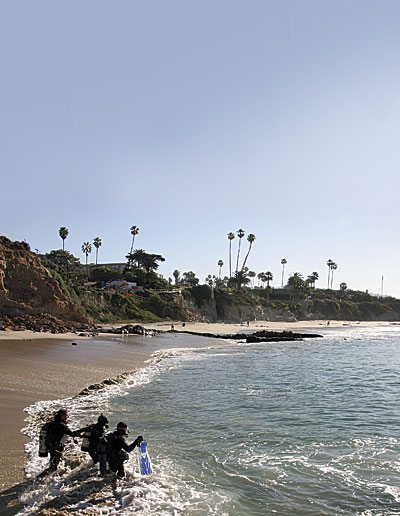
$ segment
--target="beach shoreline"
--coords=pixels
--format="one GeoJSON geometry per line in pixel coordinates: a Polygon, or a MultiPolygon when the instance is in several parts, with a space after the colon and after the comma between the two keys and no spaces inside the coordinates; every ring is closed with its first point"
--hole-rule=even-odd
{"type": "Polygon", "coordinates": [[[23,468],[25,464],[24,445],[29,439],[21,433],[26,415],[24,409],[37,401],[62,399],[76,395],[90,385],[118,375],[125,372],[133,372],[144,366],[146,360],[150,358],[153,351],[146,352],[141,345],[140,350],[133,346],[128,346],[110,338],[104,339],[77,339],[75,334],[72,339],[58,335],[53,340],[50,335],[43,338],[30,337],[29,333],[18,340],[14,331],[10,339],[0,338],[0,443],[1,455],[0,492],[25,478],[23,468]]]}
{"type": "MultiPolygon", "coordinates": [[[[120,335],[100,334],[98,338],[81,337],[73,333],[65,334],[47,334],[28,331],[0,331],[0,447],[2,451],[1,461],[0,488],[1,493],[12,491],[12,486],[24,480],[24,470],[25,460],[24,445],[29,439],[21,433],[26,415],[24,409],[37,401],[61,399],[76,395],[90,385],[119,375],[125,372],[133,372],[143,367],[152,354],[166,346],[162,338],[135,336],[124,337],[120,335]]],[[[389,322],[380,322],[330,321],[328,326],[327,321],[301,321],[292,323],[284,322],[252,321],[248,324],[202,323],[185,323],[176,321],[142,325],[148,329],[156,329],[162,333],[171,330],[171,323],[177,332],[192,332],[220,334],[250,332],[264,329],[278,331],[323,331],[327,333],[332,330],[390,326],[389,322]]],[[[5,514],[3,496],[0,500],[0,512],[5,514]]]]}

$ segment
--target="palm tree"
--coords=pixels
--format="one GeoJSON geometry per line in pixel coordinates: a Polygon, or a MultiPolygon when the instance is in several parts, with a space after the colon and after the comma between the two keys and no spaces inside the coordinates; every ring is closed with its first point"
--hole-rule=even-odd
{"type": "Polygon", "coordinates": [[[60,227],[59,231],[59,235],[62,240],[63,244],[63,251],[65,250],[64,248],[64,244],[65,240],[67,237],[69,233],[69,230],[65,227],[60,227]]]}
{"type": "Polygon", "coordinates": [[[263,287],[266,280],[266,277],[264,272],[260,272],[257,276],[257,277],[262,284],[263,287]]]}
{"type": "Polygon", "coordinates": [[[131,225],[130,232],[132,236],[132,241],[130,253],[134,252],[133,251],[135,236],[139,233],[139,229],[136,225],[132,226],[131,225]]]}
{"type": "Polygon", "coordinates": [[[241,244],[241,239],[244,237],[245,233],[242,228],[237,231],[237,233],[239,240],[238,251],[237,258],[236,271],[236,275],[238,272],[239,260],[241,244]]]}
{"type": "Polygon", "coordinates": [[[256,277],[256,273],[253,271],[249,271],[248,274],[249,278],[251,278],[252,286],[253,288],[254,286],[254,278],[256,277]]]}
{"type": "Polygon", "coordinates": [[[267,283],[267,288],[269,288],[270,281],[274,280],[273,279],[273,275],[272,272],[268,271],[266,272],[265,273],[265,280],[267,283]]]}
{"type": "Polygon", "coordinates": [[[315,282],[318,280],[319,276],[317,272],[312,272],[307,278],[307,283],[315,289],[315,282]]]}
{"type": "Polygon", "coordinates": [[[265,279],[267,283],[267,288],[266,286],[267,294],[267,299],[269,300],[271,288],[270,287],[270,281],[274,280],[273,279],[273,275],[272,272],[268,271],[266,272],[265,273],[265,279]]]}
{"type": "Polygon", "coordinates": [[[229,247],[229,276],[231,279],[232,275],[231,258],[231,249],[232,241],[235,237],[235,235],[233,232],[229,232],[231,233],[228,233],[229,247]]]}
{"type": "Polygon", "coordinates": [[[212,287],[213,289],[214,284],[214,280],[215,276],[211,276],[211,274],[209,274],[205,279],[205,281],[211,289],[212,287]]]}
{"type": "Polygon", "coordinates": [[[98,262],[98,254],[99,248],[100,248],[102,244],[102,240],[98,237],[95,237],[93,241],[93,244],[96,249],[96,266],[98,262]]]}
{"type": "Polygon", "coordinates": [[[247,267],[244,269],[242,269],[235,274],[236,286],[240,290],[243,284],[245,286],[249,284],[251,280],[248,276],[248,269],[247,267]]]}
{"type": "Polygon", "coordinates": [[[88,256],[91,252],[92,251],[92,247],[90,243],[88,242],[84,242],[81,248],[86,257],[86,261],[87,277],[88,275],[88,256]]]}
{"type": "Polygon", "coordinates": [[[249,241],[249,246],[248,251],[245,258],[242,266],[242,270],[244,270],[247,260],[251,250],[253,244],[256,238],[256,236],[255,235],[250,233],[247,238],[248,243],[249,241]]]}
{"type": "Polygon", "coordinates": [[[333,263],[334,263],[332,259],[330,259],[327,261],[328,271],[328,290],[330,287],[330,279],[331,267],[333,263]]]}
{"type": "Polygon", "coordinates": [[[287,263],[286,257],[285,259],[284,257],[281,261],[282,269],[282,285],[281,285],[283,289],[284,283],[284,270],[285,266],[287,263]]]}
{"type": "Polygon", "coordinates": [[[331,289],[333,289],[333,276],[334,272],[337,268],[337,264],[334,262],[333,262],[330,267],[332,272],[331,273],[331,289]]]}
{"type": "Polygon", "coordinates": [[[346,291],[348,287],[346,283],[345,282],[341,282],[343,283],[340,283],[340,290],[342,291],[346,291]]]}
{"type": "Polygon", "coordinates": [[[222,267],[224,264],[224,262],[220,259],[217,263],[217,264],[219,267],[219,274],[218,279],[220,279],[221,275],[221,271],[222,267]]]}
{"type": "Polygon", "coordinates": [[[292,294],[292,297],[293,301],[294,301],[299,298],[303,291],[304,291],[305,283],[301,274],[299,273],[294,273],[293,275],[289,277],[288,281],[288,285],[290,286],[292,294]]]}

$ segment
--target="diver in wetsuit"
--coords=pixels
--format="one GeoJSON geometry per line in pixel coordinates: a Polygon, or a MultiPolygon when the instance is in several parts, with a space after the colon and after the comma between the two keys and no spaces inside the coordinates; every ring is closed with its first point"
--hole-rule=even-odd
{"type": "Polygon", "coordinates": [[[107,444],[107,452],[110,470],[116,473],[119,478],[123,478],[125,475],[124,464],[129,458],[129,452],[130,452],[143,441],[143,437],[139,436],[129,445],[126,438],[129,434],[128,425],[124,422],[119,422],[115,431],[106,435],[107,444]]]}
{"type": "Polygon", "coordinates": [[[79,436],[85,438],[85,433],[89,442],[87,442],[85,448],[82,442],[82,450],[88,452],[95,465],[99,460],[98,446],[100,439],[104,437],[106,429],[108,429],[108,421],[107,417],[102,414],[98,417],[97,423],[92,424],[77,431],[79,436]]]}
{"type": "Polygon", "coordinates": [[[49,465],[39,476],[39,478],[56,471],[59,463],[61,459],[64,448],[65,441],[67,436],[74,437],[80,434],[76,431],[72,431],[67,425],[68,414],[65,409],[61,409],[54,415],[54,419],[46,425],[47,434],[46,437],[46,445],[50,455],[50,461],[49,465]]]}

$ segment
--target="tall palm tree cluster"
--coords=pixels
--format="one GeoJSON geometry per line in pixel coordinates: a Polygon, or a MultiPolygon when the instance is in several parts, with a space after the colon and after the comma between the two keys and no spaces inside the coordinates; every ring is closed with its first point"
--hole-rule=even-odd
{"type": "MultiPolygon", "coordinates": [[[[81,249],[83,254],[85,255],[86,267],[88,267],[88,257],[92,251],[92,244],[89,242],[83,242],[81,249]]],[[[69,234],[69,228],[62,226],[59,230],[59,235],[62,240],[62,250],[65,251],[65,241],[69,234]]],[[[95,237],[93,241],[93,245],[96,249],[96,266],[98,262],[98,255],[99,249],[102,245],[102,241],[100,237],[95,237]]]]}
{"type": "MultiPolygon", "coordinates": [[[[242,239],[247,235],[241,227],[236,233],[228,232],[229,250],[229,277],[221,278],[224,263],[222,259],[217,260],[218,275],[208,275],[205,282],[211,286],[235,286],[239,288],[243,285],[254,284],[254,278],[257,277],[262,286],[270,289],[270,284],[273,280],[273,275],[271,271],[261,272],[257,274],[246,266],[256,236],[250,232],[247,236],[248,248],[240,267],[240,257],[242,250],[242,239]],[[238,239],[235,270],[232,269],[232,241],[238,239]]],[[[127,256],[128,262],[128,271],[134,267],[143,269],[148,272],[157,270],[160,262],[166,261],[161,255],[147,253],[142,249],[134,250],[135,238],[140,232],[139,226],[134,225],[129,228],[132,238],[130,250],[127,256]]],[[[315,289],[315,284],[319,277],[318,273],[314,271],[304,280],[300,273],[295,273],[289,277],[287,283],[293,294],[294,299],[299,297],[309,288],[315,289]]],[[[95,237],[92,244],[88,240],[81,245],[82,252],[85,256],[86,268],[88,272],[88,258],[92,251],[92,245],[96,250],[96,266],[98,262],[98,255],[103,240],[99,237],[95,237]]],[[[333,288],[334,271],[339,266],[330,258],[326,263],[328,267],[328,290],[333,288]]],[[[65,252],[65,242],[69,234],[69,228],[62,226],[59,230],[59,235],[62,240],[62,251],[65,252]]],[[[287,258],[282,258],[280,263],[282,267],[281,280],[281,287],[285,285],[285,266],[287,262],[287,258]]],[[[189,275],[186,282],[197,284],[199,279],[190,271],[183,276],[189,275]],[[190,273],[195,279],[191,281],[190,273]]],[[[176,286],[182,282],[179,271],[175,270],[173,274],[176,286]]],[[[341,282],[340,289],[345,290],[348,286],[341,282]]]]}
{"type": "Polygon", "coordinates": [[[330,258],[327,262],[328,270],[328,289],[332,289],[333,287],[333,276],[334,272],[337,268],[338,267],[336,263],[331,259],[330,258]]]}
{"type": "Polygon", "coordinates": [[[234,275],[232,275],[232,242],[235,238],[235,233],[229,232],[227,236],[229,243],[229,280],[235,279],[239,287],[241,284],[245,284],[250,282],[249,275],[251,278],[250,272],[246,266],[246,264],[254,242],[256,240],[256,236],[250,232],[247,236],[247,240],[249,244],[247,252],[244,259],[241,267],[239,268],[240,255],[241,251],[241,242],[245,235],[245,231],[242,228],[237,231],[238,244],[236,262],[236,266],[234,275]]]}
{"type": "MultiPolygon", "coordinates": [[[[82,252],[85,256],[86,260],[86,265],[88,261],[88,256],[92,253],[92,244],[89,242],[83,242],[81,248],[82,252]]],[[[98,236],[93,239],[93,245],[96,250],[96,257],[95,264],[98,265],[98,257],[99,249],[102,245],[102,239],[98,236]]],[[[60,227],[59,231],[59,235],[62,240],[63,250],[65,250],[65,241],[69,234],[68,228],[64,227],[60,227]]],[[[130,232],[132,236],[132,239],[130,253],[133,253],[133,250],[135,238],[139,233],[139,228],[135,225],[130,227],[130,232]]]]}

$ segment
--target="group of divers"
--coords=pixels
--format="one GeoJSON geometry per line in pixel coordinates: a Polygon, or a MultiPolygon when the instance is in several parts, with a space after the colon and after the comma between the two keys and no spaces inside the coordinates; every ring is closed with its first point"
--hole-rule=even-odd
{"type": "Polygon", "coordinates": [[[74,431],[67,426],[68,412],[64,409],[60,409],[55,414],[52,421],[45,424],[41,429],[39,437],[39,456],[44,457],[50,456],[49,466],[37,478],[43,478],[57,471],[58,465],[62,457],[65,443],[68,437],[83,437],[81,450],[89,454],[94,464],[99,463],[100,474],[116,473],[118,478],[125,478],[124,464],[129,458],[129,453],[143,442],[143,437],[139,436],[130,444],[128,444],[127,437],[129,433],[128,426],[125,422],[119,422],[114,432],[106,433],[108,426],[108,419],[102,413],[95,423],[74,431]]]}

